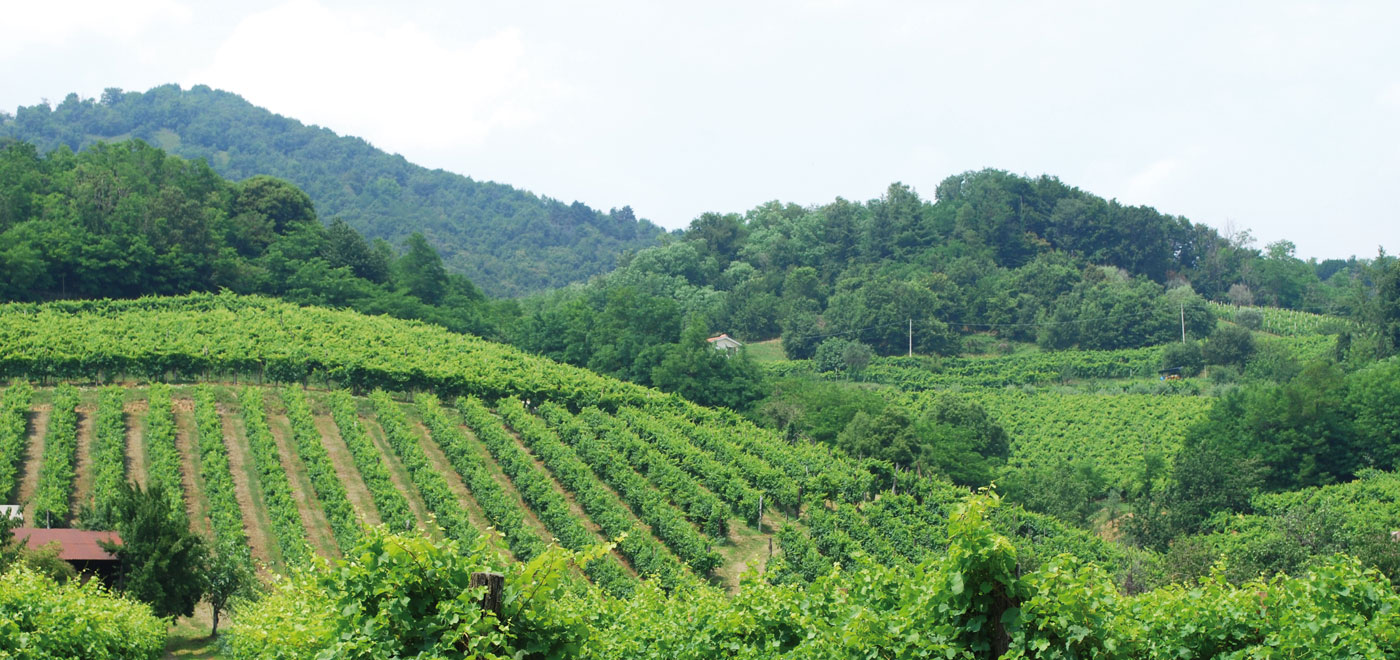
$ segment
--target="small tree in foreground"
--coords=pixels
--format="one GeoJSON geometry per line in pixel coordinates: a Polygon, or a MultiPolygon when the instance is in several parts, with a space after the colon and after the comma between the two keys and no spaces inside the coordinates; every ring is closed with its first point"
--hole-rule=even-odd
{"type": "Polygon", "coordinates": [[[221,612],[227,611],[235,598],[248,595],[255,583],[247,548],[226,543],[211,544],[213,550],[209,555],[204,575],[205,599],[211,604],[212,616],[211,636],[217,636],[221,612]]]}
{"type": "Polygon", "coordinates": [[[205,592],[204,583],[208,552],[200,537],[191,532],[187,521],[182,514],[172,512],[162,486],[153,483],[149,490],[142,490],[139,486],[124,482],[115,505],[115,517],[119,522],[117,528],[122,540],[121,545],[107,544],[106,549],[116,555],[121,564],[117,582],[118,588],[134,598],[150,604],[157,617],[190,616],[205,592]]]}

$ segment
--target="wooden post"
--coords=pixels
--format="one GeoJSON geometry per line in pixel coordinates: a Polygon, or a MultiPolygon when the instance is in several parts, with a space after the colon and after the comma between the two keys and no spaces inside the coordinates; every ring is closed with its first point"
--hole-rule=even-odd
{"type": "Polygon", "coordinates": [[[491,572],[473,572],[470,578],[470,586],[473,588],[482,586],[487,587],[479,602],[483,610],[493,613],[498,620],[501,616],[504,582],[503,574],[491,572]]]}

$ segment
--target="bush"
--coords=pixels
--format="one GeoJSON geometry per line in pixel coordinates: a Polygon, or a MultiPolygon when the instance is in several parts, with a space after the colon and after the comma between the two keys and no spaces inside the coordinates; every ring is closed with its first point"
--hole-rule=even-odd
{"type": "Polygon", "coordinates": [[[16,565],[0,578],[0,658],[32,658],[36,659],[83,658],[92,660],[160,658],[166,641],[166,622],[154,616],[148,606],[108,593],[95,580],[84,583],[72,580],[60,584],[22,565],[16,565]]]}
{"type": "Polygon", "coordinates": [[[1162,362],[1162,369],[1166,370],[1179,369],[1180,376],[1189,377],[1198,375],[1204,366],[1204,361],[1201,349],[1195,341],[1186,343],[1173,343],[1166,346],[1163,351],[1162,362]]]}
{"type": "Polygon", "coordinates": [[[1229,365],[1244,366],[1256,349],[1252,333],[1243,327],[1230,325],[1220,325],[1210,336],[1202,350],[1203,356],[1206,363],[1214,365],[1229,365]]]}
{"type": "Polygon", "coordinates": [[[299,574],[279,584],[263,599],[240,606],[226,636],[231,658],[349,658],[576,657],[583,630],[574,622],[556,619],[548,607],[566,591],[578,567],[609,551],[604,545],[577,554],[553,546],[529,561],[507,567],[500,616],[482,609],[477,601],[485,587],[471,587],[472,573],[494,571],[484,538],[468,548],[451,541],[439,542],[422,537],[390,534],[381,527],[368,530],[358,545],[334,565],[299,574]]]}
{"type": "Polygon", "coordinates": [[[834,372],[852,375],[860,374],[869,364],[873,355],[871,348],[861,342],[835,337],[824,341],[817,347],[813,360],[819,372],[834,372]]]}
{"type": "Polygon", "coordinates": [[[1262,313],[1258,309],[1245,308],[1235,312],[1233,319],[1236,324],[1246,329],[1256,331],[1262,328],[1264,318],[1262,313]]]}

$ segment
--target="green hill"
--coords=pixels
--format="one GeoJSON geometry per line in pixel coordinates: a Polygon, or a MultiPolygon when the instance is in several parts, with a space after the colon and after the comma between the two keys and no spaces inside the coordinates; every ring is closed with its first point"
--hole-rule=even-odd
{"type": "Polygon", "coordinates": [[[337,216],[369,238],[381,238],[397,246],[414,232],[422,232],[443,257],[447,269],[465,275],[491,296],[509,296],[553,288],[613,269],[620,253],[652,245],[664,231],[625,208],[602,213],[578,202],[569,204],[508,186],[414,165],[398,155],[388,154],[360,138],[345,136],[255,107],[237,95],[199,85],[187,90],[168,84],[143,93],[108,90],[100,102],[71,95],[54,108],[45,104],[18,108],[13,117],[0,112],[0,135],[37,144],[43,152],[64,146],[76,151],[95,142],[138,138],[188,159],[204,159],[221,175],[237,182],[263,173],[291,181],[310,195],[321,218],[329,221],[337,216]]]}

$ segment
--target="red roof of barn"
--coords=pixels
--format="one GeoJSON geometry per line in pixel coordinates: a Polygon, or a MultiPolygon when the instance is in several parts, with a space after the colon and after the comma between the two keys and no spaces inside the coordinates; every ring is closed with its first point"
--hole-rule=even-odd
{"type": "Polygon", "coordinates": [[[25,540],[29,549],[39,549],[53,542],[58,542],[61,548],[59,558],[68,561],[88,561],[115,560],[114,556],[105,550],[98,544],[99,540],[121,544],[121,539],[116,531],[91,531],[68,529],[18,528],[13,530],[14,538],[25,540]]]}

